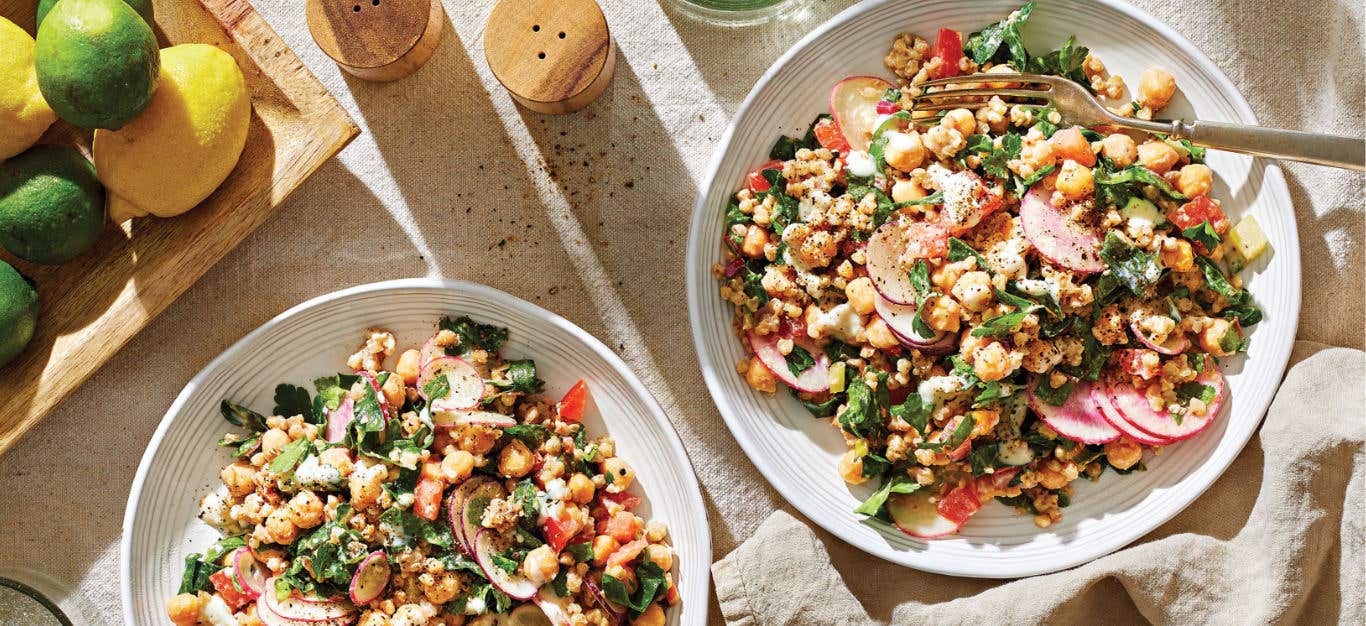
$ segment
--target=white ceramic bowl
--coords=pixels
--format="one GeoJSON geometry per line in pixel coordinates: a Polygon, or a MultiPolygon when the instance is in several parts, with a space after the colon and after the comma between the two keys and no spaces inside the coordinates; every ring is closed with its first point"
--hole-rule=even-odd
{"type": "MultiPolygon", "coordinates": [[[[1300,291],[1299,249],[1290,198],[1279,169],[1273,162],[1211,151],[1208,160],[1217,177],[1214,193],[1233,217],[1255,213],[1275,249],[1243,273],[1266,318],[1252,331],[1249,355],[1224,362],[1232,396],[1217,424],[1192,440],[1168,447],[1162,457],[1147,459],[1148,471],[1121,477],[1108,472],[1099,483],[1077,482],[1077,493],[1060,523],[1042,531],[1006,507],[991,502],[954,537],[928,541],[911,538],[880,522],[866,522],[851,512],[876,486],[849,487],[836,475],[836,462],[845,449],[839,434],[825,421],[812,419],[785,391],[771,397],[752,391],[734,371],[745,351],[732,332],[730,307],[720,300],[710,267],[723,258],[719,241],[725,205],[747,171],[768,159],[768,149],[779,134],[800,135],[816,114],[828,111],[827,93],[840,78],[861,73],[891,77],[881,61],[897,32],[910,31],[932,39],[940,26],[970,33],[998,20],[1022,3],[1012,0],[965,2],[954,0],[874,0],[857,5],[829,20],[780,58],[751,91],[722,140],[694,213],[689,240],[687,274],[690,319],[703,373],[716,403],[734,436],[763,475],[797,509],[842,540],[886,560],[923,570],[973,577],[1018,577],[1069,568],[1109,553],[1141,537],[1181,511],[1215,481],[1254,433],[1284,371],[1297,325],[1300,291]]],[[[1162,65],[1175,74],[1180,93],[1164,114],[1199,119],[1256,123],[1248,104],[1207,57],[1167,26],[1120,1],[1041,0],[1024,30],[1029,48],[1038,54],[1056,48],[1072,33],[1133,87],[1144,67],[1162,65]]]]}
{"type": "Polygon", "coordinates": [[[517,358],[534,358],[549,397],[558,397],[580,378],[588,380],[591,400],[585,422],[592,434],[610,433],[617,442],[619,454],[634,466],[644,497],[641,514],[667,522],[677,554],[675,572],[683,601],[670,613],[670,623],[696,625],[705,624],[709,591],[710,533],[698,484],[685,451],[665,414],[636,377],[610,349],[567,320],[500,291],[471,283],[434,279],[408,279],[363,285],[315,298],[276,317],[234,344],[191,380],[166,414],[145,452],[129,495],[121,544],[121,594],[126,624],[166,624],[165,602],[177,592],[185,554],[204,550],[218,534],[196,518],[198,498],[218,485],[218,472],[228,459],[214,444],[230,427],[219,415],[217,406],[224,397],[260,410],[270,410],[275,384],[285,381],[312,389],[310,380],[344,370],[346,357],[355,350],[365,327],[380,326],[396,332],[400,346],[416,346],[433,332],[441,315],[464,315],[510,328],[505,354],[517,358]]]}

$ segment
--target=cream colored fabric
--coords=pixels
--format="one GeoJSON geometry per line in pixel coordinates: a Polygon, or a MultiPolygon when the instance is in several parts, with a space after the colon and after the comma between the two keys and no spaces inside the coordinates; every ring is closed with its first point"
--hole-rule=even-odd
{"type": "MultiPolygon", "coordinates": [[[[255,0],[254,4],[365,129],[338,159],[325,165],[273,216],[0,460],[0,568],[20,564],[46,573],[111,624],[118,624],[118,540],[127,492],[146,442],[181,387],[217,353],[274,315],[308,298],[351,285],[393,278],[438,275],[484,282],[560,313],[617,349],[672,416],[703,484],[718,559],[752,535],[773,510],[789,510],[743,455],[718,416],[692,357],[681,273],[690,210],[713,149],[736,107],[765,69],[804,34],[849,2],[816,0],[767,26],[727,29],[699,24],[654,0],[601,0],[619,47],[616,76],[599,102],[574,116],[546,117],[518,110],[488,71],[482,52],[482,25],[493,0],[445,0],[450,24],[433,59],[417,73],[396,83],[372,84],[345,76],[312,44],[299,0],[255,0]]],[[[1233,79],[1267,125],[1362,134],[1361,3],[1355,0],[1212,1],[1196,3],[1144,0],[1140,4],[1188,36],[1233,79]]],[[[1354,347],[1363,346],[1362,179],[1356,174],[1289,164],[1285,167],[1296,206],[1306,271],[1301,338],[1354,347]]],[[[822,536],[835,566],[875,618],[886,620],[901,600],[943,601],[987,589],[989,582],[917,578],[916,573],[878,561],[822,536]]],[[[1262,456],[1254,443],[1194,509],[1165,526],[1165,533],[1195,531],[1222,539],[1236,535],[1253,503],[1262,456]]],[[[1123,587],[1111,580],[1091,588],[1087,595],[1116,595],[1123,587]]]]}
{"type": "MultiPolygon", "coordinates": [[[[1002,584],[976,582],[911,571],[880,579],[878,570],[846,570],[846,577],[875,589],[864,601],[882,611],[893,605],[889,619],[896,624],[997,623],[1093,624],[1149,620],[1156,623],[1361,623],[1366,617],[1361,591],[1366,458],[1362,456],[1365,361],[1361,351],[1299,341],[1292,357],[1292,366],[1262,426],[1258,440],[1199,503],[1134,546],[1069,571],[1002,584]],[[1324,385],[1329,380],[1356,381],[1349,385],[1324,385]],[[946,591],[960,599],[943,601],[946,591]]],[[[874,621],[845,585],[819,538],[803,523],[782,511],[773,514],[748,541],[713,566],[716,591],[728,624],[749,625],[866,623],[874,621]]]]}

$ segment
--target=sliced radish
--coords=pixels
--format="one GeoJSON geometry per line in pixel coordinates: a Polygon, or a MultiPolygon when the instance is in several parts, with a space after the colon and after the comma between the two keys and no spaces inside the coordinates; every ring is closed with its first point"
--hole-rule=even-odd
{"type": "MultiPolygon", "coordinates": [[[[505,622],[508,626],[554,626],[554,624],[541,606],[538,593],[538,599],[536,603],[523,604],[513,609],[508,615],[505,622]]],[[[571,623],[566,621],[565,625],[571,623]]]]}
{"type": "Polygon", "coordinates": [[[446,426],[461,426],[465,425],[495,428],[507,428],[517,424],[516,419],[510,416],[492,412],[476,410],[463,410],[457,411],[435,410],[432,414],[433,424],[439,427],[446,426]]]}
{"type": "Polygon", "coordinates": [[[435,342],[435,336],[426,340],[420,349],[419,354],[419,366],[424,367],[431,361],[439,357],[448,356],[444,347],[438,346],[435,342]]]}
{"type": "Polygon", "coordinates": [[[504,497],[505,493],[504,489],[497,481],[485,476],[478,476],[465,481],[453,494],[453,498],[458,497],[459,510],[448,509],[448,516],[453,528],[460,540],[462,552],[471,557],[475,556],[475,537],[482,528],[481,523],[482,511],[492,499],[504,497]]]}
{"type": "Polygon", "coordinates": [[[494,530],[485,528],[478,531],[474,542],[476,559],[488,580],[497,588],[510,597],[520,600],[528,600],[537,594],[539,586],[533,583],[518,572],[509,573],[500,568],[493,562],[492,555],[501,553],[506,547],[506,541],[494,530]]]}
{"type": "Polygon", "coordinates": [[[804,341],[796,340],[794,344],[803,348],[813,357],[814,364],[795,376],[788,366],[786,358],[778,348],[779,336],[777,332],[762,336],[752,331],[748,336],[751,349],[765,367],[786,384],[799,391],[815,393],[829,390],[829,377],[828,372],[829,360],[823,350],[804,341]]]}
{"type": "Polygon", "coordinates": [[[1138,429],[1156,437],[1177,441],[1191,437],[1208,427],[1214,420],[1222,406],[1226,392],[1222,375],[1212,364],[1210,370],[1200,373],[1195,381],[1215,388],[1215,397],[1207,406],[1204,414],[1199,416],[1189,415],[1182,416],[1179,423],[1176,418],[1167,411],[1153,411],[1145,393],[1126,382],[1111,380],[1107,382],[1107,392],[1112,405],[1118,412],[1138,429]]]}
{"type": "Polygon", "coordinates": [[[337,443],[344,440],[349,425],[354,419],[354,401],[348,396],[337,408],[329,411],[325,432],[325,440],[332,443],[337,443]]]}
{"type": "Polygon", "coordinates": [[[923,490],[907,494],[893,494],[887,499],[886,510],[899,530],[911,536],[921,538],[934,538],[946,536],[957,532],[964,523],[947,518],[939,512],[930,492],[923,490]]]}
{"type": "Polygon", "coordinates": [[[1149,348],[1162,354],[1169,355],[1175,355],[1180,354],[1186,350],[1190,344],[1189,340],[1184,334],[1176,333],[1170,334],[1162,344],[1158,344],[1150,340],[1141,330],[1137,321],[1131,322],[1131,330],[1140,343],[1149,348]]]}
{"type": "Polygon", "coordinates": [[[1106,267],[1099,255],[1101,239],[1093,229],[1072,219],[1067,209],[1054,207],[1049,200],[1050,192],[1041,184],[1035,184],[1021,201],[1020,212],[1021,225],[1026,238],[1043,256],[1055,265],[1078,272],[1095,273],[1103,271],[1106,267]]]}
{"type": "Polygon", "coordinates": [[[1121,433],[1108,422],[1091,399],[1090,383],[1084,380],[1076,381],[1066,402],[1060,406],[1054,406],[1037,397],[1035,387],[1039,384],[1046,384],[1043,377],[1037,377],[1028,387],[1028,398],[1030,407],[1055,431],[1065,438],[1087,444],[1104,444],[1118,439],[1121,433]]]}
{"type": "Polygon", "coordinates": [[[568,606],[572,602],[572,597],[557,597],[549,587],[542,587],[534,600],[536,605],[543,614],[547,621],[541,623],[546,623],[556,626],[570,626],[572,623],[568,606]]]}
{"type": "Polygon", "coordinates": [[[886,299],[896,304],[913,305],[916,300],[916,292],[910,281],[909,273],[902,265],[901,258],[907,247],[907,240],[904,225],[897,221],[889,221],[877,229],[869,239],[865,248],[865,267],[876,290],[886,299]]]}
{"type": "Polygon", "coordinates": [[[342,602],[306,601],[301,596],[291,596],[283,600],[278,599],[274,593],[276,580],[273,576],[265,581],[265,589],[270,591],[261,594],[260,598],[274,615],[287,620],[306,623],[327,622],[349,618],[355,619],[354,608],[342,602]]]}
{"type": "Polygon", "coordinates": [[[918,310],[916,306],[893,303],[880,295],[875,295],[875,310],[879,316],[903,345],[929,355],[940,355],[949,353],[956,347],[955,334],[945,331],[938,331],[930,337],[924,337],[917,333],[914,327],[914,319],[918,310]]]}
{"type": "Polygon", "coordinates": [[[1114,406],[1110,399],[1107,388],[1104,384],[1091,385],[1090,393],[1093,402],[1100,411],[1103,418],[1124,436],[1136,442],[1147,445],[1164,445],[1171,444],[1174,440],[1154,436],[1138,428],[1120,413],[1114,406]]]}
{"type": "Polygon", "coordinates": [[[418,381],[418,388],[423,398],[431,401],[432,412],[443,411],[457,411],[470,409],[476,407],[484,395],[485,385],[482,377],[473,365],[461,358],[448,356],[442,356],[434,359],[423,366],[418,381]],[[436,399],[427,398],[426,388],[428,384],[443,376],[446,378],[450,390],[444,397],[436,399]]]}
{"type": "Polygon", "coordinates": [[[335,619],[314,621],[299,620],[284,618],[271,610],[264,595],[256,600],[256,612],[257,616],[265,626],[348,626],[354,623],[357,616],[353,613],[335,619]]]}
{"type": "Polygon", "coordinates": [[[388,404],[387,399],[378,380],[373,373],[366,371],[358,371],[357,374],[363,378],[372,388],[376,396],[377,401],[380,406],[383,417],[386,422],[393,418],[392,409],[388,404]]]}
{"type": "Polygon", "coordinates": [[[366,605],[380,597],[387,586],[390,578],[391,570],[386,553],[380,549],[368,555],[357,568],[349,587],[349,596],[352,602],[357,605],[366,605]]]}
{"type": "Polygon", "coordinates": [[[584,586],[589,590],[589,595],[603,612],[607,613],[608,619],[610,624],[621,624],[624,620],[624,609],[606,599],[606,597],[601,588],[592,578],[584,578],[584,586]]]}
{"type": "Polygon", "coordinates": [[[248,597],[253,599],[260,595],[265,588],[266,575],[262,567],[247,547],[240,547],[233,554],[233,573],[236,584],[245,592],[248,597]]]}
{"type": "Polygon", "coordinates": [[[852,149],[866,151],[869,147],[878,117],[878,103],[886,90],[895,88],[893,84],[881,78],[873,76],[852,76],[842,80],[833,87],[830,96],[830,111],[839,125],[852,149]]]}

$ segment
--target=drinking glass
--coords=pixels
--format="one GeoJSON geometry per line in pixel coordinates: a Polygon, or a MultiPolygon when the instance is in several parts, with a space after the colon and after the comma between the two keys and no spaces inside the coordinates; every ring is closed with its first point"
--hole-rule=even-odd
{"type": "Polygon", "coordinates": [[[761,23],[804,4],[807,0],[669,0],[669,4],[681,12],[704,21],[725,25],[741,26],[761,23]]]}

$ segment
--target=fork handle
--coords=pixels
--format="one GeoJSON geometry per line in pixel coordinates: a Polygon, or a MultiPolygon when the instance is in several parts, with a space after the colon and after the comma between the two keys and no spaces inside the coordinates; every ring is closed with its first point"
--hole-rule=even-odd
{"type": "MultiPolygon", "coordinates": [[[[1358,137],[1349,137],[1210,121],[1195,121],[1188,123],[1179,120],[1146,122],[1140,126],[1145,130],[1168,133],[1174,139],[1184,138],[1199,146],[1259,156],[1286,159],[1355,170],[1366,170],[1366,141],[1358,137]]],[[[1142,120],[1125,120],[1129,122],[1137,122],[1142,120]]]]}

